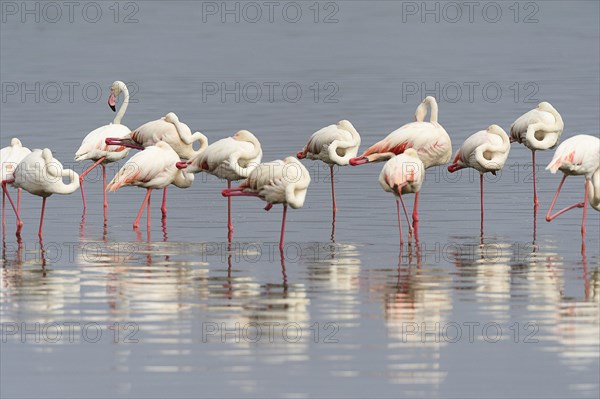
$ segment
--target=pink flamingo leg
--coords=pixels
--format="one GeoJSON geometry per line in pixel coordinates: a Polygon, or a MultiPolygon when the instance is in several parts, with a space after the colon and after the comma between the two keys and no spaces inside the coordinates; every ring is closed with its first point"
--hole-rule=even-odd
{"type": "Polygon", "coordinates": [[[166,218],[167,213],[166,202],[167,194],[167,190],[168,186],[166,186],[163,190],[163,195],[161,209],[163,219],[164,218],[166,218]]]}
{"type": "Polygon", "coordinates": [[[533,181],[534,201],[534,209],[537,210],[539,206],[539,203],[537,195],[537,185],[536,172],[535,151],[532,151],[532,159],[533,177],[533,181]]]}
{"type": "Polygon", "coordinates": [[[333,165],[330,165],[330,174],[331,182],[332,202],[333,216],[334,220],[337,210],[335,195],[334,180],[334,169],[333,165]]]}
{"type": "MultiPolygon", "coordinates": [[[[553,215],[551,215],[552,210],[558,197],[560,191],[567,176],[568,175],[564,175],[558,187],[552,202],[546,216],[546,221],[550,222],[562,214],[574,208],[579,208],[584,206],[584,203],[576,203],[565,208],[559,211],[553,215]]],[[[586,187],[587,189],[587,184],[586,187]]]]}
{"type": "Polygon", "coordinates": [[[147,209],[147,230],[148,234],[150,234],[151,226],[151,189],[148,190],[147,209]]]}
{"type": "Polygon", "coordinates": [[[6,195],[3,189],[2,194],[2,226],[4,231],[5,229],[5,224],[6,226],[5,219],[5,211],[6,195]]]}
{"type": "Polygon", "coordinates": [[[480,198],[481,218],[481,232],[483,235],[484,217],[484,178],[483,174],[480,174],[480,198]]]}
{"type": "Polygon", "coordinates": [[[407,221],[407,223],[409,230],[409,237],[412,236],[413,231],[408,214],[405,204],[404,204],[402,196],[400,194],[399,199],[400,197],[400,202],[403,208],[404,213],[407,221]]]}
{"type": "Polygon", "coordinates": [[[139,227],[139,222],[143,213],[145,204],[149,199],[151,189],[147,189],[147,192],[145,197],[141,205],[140,209],[134,222],[133,227],[134,229],[138,229],[139,227]]]}
{"type": "Polygon", "coordinates": [[[42,238],[43,226],[43,225],[45,210],[46,201],[47,197],[43,197],[42,204],[42,206],[40,220],[38,235],[40,239],[42,238]]]}
{"type": "Polygon", "coordinates": [[[18,188],[17,193],[18,193],[17,198],[17,212],[19,215],[20,217],[21,201],[21,188],[18,188]]]}
{"type": "Polygon", "coordinates": [[[106,178],[106,166],[103,164],[101,164],[102,168],[103,176],[103,199],[104,219],[104,224],[106,227],[107,221],[107,217],[108,205],[107,196],[106,185],[107,187],[106,178]]]}
{"type": "Polygon", "coordinates": [[[280,251],[283,251],[284,245],[284,239],[285,229],[287,210],[287,204],[284,204],[283,207],[282,225],[281,229],[280,242],[279,247],[280,251]]]}
{"type": "Polygon", "coordinates": [[[400,247],[402,247],[403,243],[402,228],[401,224],[400,207],[400,203],[399,199],[396,200],[397,210],[397,219],[399,228],[400,240],[400,247]]]}
{"type": "Polygon", "coordinates": [[[582,241],[585,241],[586,227],[587,201],[588,203],[588,194],[589,186],[587,178],[585,181],[585,195],[583,203],[583,208],[582,225],[581,227],[582,241]]]}
{"type": "Polygon", "coordinates": [[[418,207],[419,197],[419,193],[418,191],[415,195],[412,218],[413,220],[413,229],[416,231],[418,227],[419,218],[418,215],[418,207]]]}
{"type": "Polygon", "coordinates": [[[106,157],[102,157],[82,173],[79,177],[80,187],[82,195],[83,205],[83,210],[85,211],[87,206],[85,197],[84,188],[83,182],[86,175],[92,170],[104,161],[106,157]]]}
{"type": "MultiPolygon", "coordinates": [[[[231,217],[231,196],[227,196],[228,204],[228,241],[232,241],[233,235],[233,227],[231,217]]],[[[231,191],[231,181],[228,180],[227,187],[228,193],[230,189],[231,191]]]]}
{"type": "Polygon", "coordinates": [[[16,235],[20,237],[20,232],[22,228],[23,224],[22,220],[20,219],[20,215],[18,211],[18,209],[14,204],[10,195],[6,187],[7,183],[11,183],[15,181],[13,180],[9,180],[11,181],[6,180],[1,183],[3,193],[8,199],[15,214],[17,222],[16,221],[17,225],[16,235]]]}

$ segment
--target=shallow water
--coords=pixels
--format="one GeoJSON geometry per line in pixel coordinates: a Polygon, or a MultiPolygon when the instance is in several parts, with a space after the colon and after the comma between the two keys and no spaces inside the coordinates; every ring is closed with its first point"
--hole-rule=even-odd
{"type": "MultiPolygon", "coordinates": [[[[23,194],[24,241],[17,243],[10,211],[3,242],[1,281],[2,353],[2,397],[195,397],[199,396],[510,397],[599,397],[600,229],[598,213],[588,208],[586,247],[582,252],[579,209],[548,224],[543,218],[560,178],[543,170],[553,151],[539,152],[538,187],[542,205],[534,222],[530,151],[514,144],[503,172],[486,178],[486,214],[484,234],[480,235],[478,175],[467,170],[451,176],[442,167],[429,170],[421,194],[419,244],[399,248],[394,201],[376,182],[382,164],[336,169],[337,217],[332,239],[329,169],[307,160],[312,181],[304,208],[289,211],[284,261],[277,250],[281,208],[263,211],[263,202],[243,198],[234,200],[234,243],[226,243],[226,203],[219,193],[226,183],[198,175],[192,189],[169,189],[168,219],[161,223],[158,191],[152,196],[152,228],[133,232],[131,225],[143,196],[142,190],[128,187],[109,195],[109,223],[103,229],[100,174],[92,171],[85,183],[89,209],[83,219],[79,193],[49,198],[43,244],[36,237],[41,199],[23,194]]],[[[319,24],[310,3],[301,3],[302,19],[292,24],[276,13],[272,24],[265,17],[251,24],[241,15],[239,24],[208,13],[207,2],[162,2],[135,1],[137,23],[115,23],[108,3],[102,3],[103,17],[95,24],[76,16],[74,22],[38,23],[8,15],[0,26],[2,98],[0,128],[3,147],[16,135],[29,147],[50,147],[63,163],[81,173],[88,164],[71,162],[83,135],[113,118],[105,104],[108,86],[119,78],[137,89],[123,122],[132,128],[171,111],[213,141],[245,127],[257,135],[263,144],[264,161],[295,154],[313,131],[342,118],[350,119],[362,136],[364,148],[411,119],[418,101],[429,93],[440,99],[440,120],[452,137],[455,151],[467,136],[495,122],[507,129],[517,116],[544,100],[553,103],[565,120],[564,138],[580,133],[599,134],[600,85],[598,2],[520,2],[518,24],[509,3],[501,3],[502,19],[492,24],[476,12],[473,21],[448,22],[450,14],[441,14],[440,23],[409,13],[412,2],[320,2],[319,24]],[[224,83],[233,88],[239,82],[239,95],[210,92],[224,83]],[[99,101],[81,89],[97,84],[105,91],[99,101]],[[39,97],[9,90],[34,87],[40,81],[39,97]],[[536,23],[521,22],[536,9],[526,4],[537,4],[536,23]],[[63,87],[62,98],[54,99],[52,81],[63,87]],[[70,102],[64,82],[77,82],[70,102]],[[481,88],[501,88],[499,99],[481,88]],[[255,101],[255,83],[263,89],[261,99],[255,101]],[[295,102],[293,89],[299,87],[303,92],[295,102]],[[269,99],[268,84],[277,88],[269,99]],[[328,15],[339,22],[322,23],[328,15]]],[[[582,200],[583,178],[568,178],[559,201],[562,205],[582,200]]],[[[135,9],[120,3],[119,22],[135,9]]],[[[109,165],[109,177],[120,165],[109,165]]]]}

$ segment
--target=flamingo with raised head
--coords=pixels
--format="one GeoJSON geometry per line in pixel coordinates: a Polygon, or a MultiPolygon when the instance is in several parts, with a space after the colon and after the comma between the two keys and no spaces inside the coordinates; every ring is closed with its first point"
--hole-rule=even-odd
{"type": "MultiPolygon", "coordinates": [[[[7,188],[7,182],[14,180],[14,171],[19,163],[32,151],[25,147],[24,148],[19,138],[12,138],[10,146],[5,147],[0,150],[1,170],[2,200],[2,225],[5,229],[5,207],[7,188]]],[[[17,206],[16,209],[10,198],[11,204],[15,213],[20,216],[21,190],[19,187],[17,190],[17,206]]],[[[19,227],[18,218],[17,220],[17,228],[19,227]]]]}
{"type": "Polygon", "coordinates": [[[561,134],[564,128],[564,124],[561,116],[555,108],[548,102],[540,102],[536,108],[527,112],[514,121],[511,127],[511,134],[510,138],[511,142],[518,142],[523,144],[532,151],[533,186],[534,196],[534,208],[536,211],[539,206],[539,202],[537,194],[536,165],[536,159],[535,152],[554,148],[559,142],[561,134]]]}
{"type": "MultiPolygon", "coordinates": [[[[135,231],[139,226],[139,222],[143,213],[145,205],[147,205],[147,228],[150,229],[151,223],[150,205],[151,193],[153,189],[163,189],[172,184],[180,188],[187,188],[191,186],[194,180],[194,175],[186,172],[177,166],[180,159],[177,153],[165,142],[159,141],[155,145],[147,147],[144,151],[138,153],[128,160],[107,186],[107,191],[116,191],[123,186],[136,186],[146,188],[147,192],[133,225],[135,231]]],[[[162,216],[165,217],[164,211],[162,216]]]]}
{"type": "Polygon", "coordinates": [[[509,154],[510,148],[510,141],[506,132],[499,125],[491,125],[485,130],[479,131],[467,138],[455,155],[453,163],[448,166],[448,171],[452,173],[463,168],[472,168],[476,170],[480,173],[480,196],[481,218],[481,228],[483,232],[484,210],[484,196],[483,179],[484,173],[490,172],[496,176],[496,172],[503,168],[509,154]]]}
{"type": "MultiPolygon", "coordinates": [[[[58,160],[54,158],[51,150],[46,148],[42,150],[36,149],[23,158],[14,171],[14,178],[7,182],[32,194],[42,197],[42,205],[38,235],[42,238],[44,215],[45,211],[46,199],[53,194],[59,194],[64,195],[71,194],[79,188],[79,175],[71,169],[64,169],[62,164],[58,160]],[[69,183],[65,184],[62,179],[64,177],[69,177],[69,183]]],[[[14,210],[18,221],[17,235],[19,235],[23,224],[18,213],[14,210]]],[[[5,192],[12,204],[8,191],[5,192]]]]}
{"type": "Polygon", "coordinates": [[[222,191],[222,195],[226,197],[239,196],[252,196],[260,198],[268,203],[264,210],[270,210],[274,204],[283,204],[283,211],[279,250],[283,251],[287,209],[288,205],[295,209],[301,208],[304,204],[309,184],[311,180],[308,170],[295,157],[287,157],[283,160],[277,160],[260,164],[254,168],[247,178],[236,188],[229,188],[222,191]]]}
{"type": "MultiPolygon", "coordinates": [[[[441,165],[448,163],[452,154],[452,147],[449,135],[438,121],[438,106],[434,97],[428,96],[416,108],[415,117],[416,121],[404,125],[391,133],[387,137],[368,148],[361,156],[350,160],[350,165],[359,165],[367,163],[384,161],[404,152],[408,148],[414,148],[426,168],[441,165]],[[429,123],[424,121],[429,108],[432,110],[429,123]]],[[[413,228],[416,229],[418,224],[418,210],[419,192],[416,192],[413,210],[413,228]]]]}
{"type": "MultiPolygon", "coordinates": [[[[227,180],[227,188],[231,189],[231,182],[249,177],[250,173],[259,165],[262,159],[262,149],[259,141],[254,134],[246,130],[240,130],[233,136],[219,140],[213,143],[197,155],[186,162],[181,162],[178,166],[186,168],[188,172],[193,173],[206,172],[219,178],[227,180]]],[[[228,240],[231,241],[233,237],[233,227],[231,217],[231,199],[228,197],[228,240]]]]}
{"type": "Polygon", "coordinates": [[[99,127],[88,134],[83,140],[75,155],[75,161],[92,160],[94,163],[79,176],[79,180],[82,197],[84,213],[87,207],[83,182],[86,175],[99,165],[102,166],[104,219],[106,224],[106,218],[108,205],[106,193],[106,164],[118,161],[128,156],[129,149],[124,146],[116,145],[108,145],[105,140],[110,137],[123,137],[130,133],[130,129],[126,126],[120,123],[127,109],[130,98],[129,91],[125,83],[121,81],[115,81],[111,86],[108,101],[109,107],[116,112],[116,102],[118,97],[123,93],[124,99],[112,123],[99,127]]]}
{"type": "MultiPolygon", "coordinates": [[[[120,145],[140,150],[156,145],[159,142],[165,142],[171,146],[173,150],[177,153],[180,159],[188,160],[200,154],[208,145],[208,140],[206,136],[199,132],[192,133],[188,125],[180,121],[177,115],[170,111],[167,115],[157,120],[148,122],[121,138],[115,137],[106,139],[106,144],[120,145]],[[199,142],[199,147],[196,151],[193,147],[194,142],[199,142]]],[[[167,185],[163,190],[163,197],[161,209],[164,218],[166,215],[166,205],[167,185]]]]}
{"type": "MultiPolygon", "coordinates": [[[[406,208],[402,198],[402,194],[417,193],[420,191],[425,175],[425,167],[416,150],[412,148],[407,148],[401,155],[394,156],[385,163],[379,177],[379,182],[382,188],[387,192],[392,192],[396,198],[398,224],[400,236],[400,244],[402,247],[403,241],[402,228],[400,210],[400,204],[402,204],[403,209],[409,228],[409,241],[412,234],[412,229],[406,208]]],[[[416,235],[415,230],[415,238],[418,239],[416,235]]]]}
{"type": "Polygon", "coordinates": [[[583,212],[581,230],[583,239],[585,238],[586,226],[587,201],[589,201],[593,208],[600,211],[600,138],[589,135],[576,135],[566,140],[558,146],[552,160],[545,169],[555,173],[560,170],[564,175],[559,185],[546,216],[546,220],[550,222],[563,213],[574,208],[583,208],[583,212]],[[563,184],[567,176],[575,176],[580,175],[585,176],[585,190],[583,202],[573,204],[557,212],[553,216],[551,213],[563,184]]]}
{"type": "Polygon", "coordinates": [[[361,141],[361,137],[352,124],[346,120],[342,120],[335,124],[329,125],[319,130],[312,135],[302,151],[298,152],[297,157],[300,159],[308,158],[314,160],[319,160],[327,164],[330,169],[331,188],[333,216],[334,220],[337,210],[335,197],[334,178],[334,165],[343,166],[348,165],[350,160],[356,157],[361,141]]]}

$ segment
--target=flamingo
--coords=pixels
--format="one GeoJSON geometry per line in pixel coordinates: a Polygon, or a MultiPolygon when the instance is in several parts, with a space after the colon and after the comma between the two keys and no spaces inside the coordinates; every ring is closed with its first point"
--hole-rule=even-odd
{"type": "Polygon", "coordinates": [[[333,214],[334,220],[337,209],[335,197],[334,182],[334,174],[333,169],[334,165],[343,166],[348,165],[350,160],[356,157],[361,141],[361,137],[352,124],[346,120],[342,120],[335,124],[330,125],[319,130],[312,135],[302,151],[298,152],[297,158],[302,159],[306,158],[314,160],[320,160],[329,165],[330,171],[332,203],[333,214]]]}
{"type": "Polygon", "coordinates": [[[536,168],[535,151],[551,149],[557,145],[564,127],[564,124],[561,116],[555,108],[548,102],[540,102],[536,108],[527,112],[515,120],[511,126],[511,142],[516,141],[523,144],[532,151],[533,184],[534,198],[534,209],[539,208],[539,201],[537,195],[536,168]]]}
{"type": "MultiPolygon", "coordinates": [[[[438,106],[434,97],[428,96],[418,105],[415,114],[416,121],[404,125],[391,133],[387,137],[368,148],[360,157],[351,159],[349,163],[354,166],[372,162],[378,162],[390,159],[395,155],[401,154],[408,148],[414,148],[417,152],[426,169],[432,167],[448,163],[452,154],[451,140],[447,132],[438,122],[438,106]],[[429,106],[431,114],[429,123],[424,121],[429,106]]],[[[418,224],[418,210],[419,192],[416,192],[413,210],[413,228],[416,229],[418,224]]]]}
{"type": "Polygon", "coordinates": [[[191,186],[194,180],[194,176],[177,167],[177,163],[180,159],[176,152],[165,142],[159,141],[155,145],[147,147],[144,151],[138,153],[128,160],[107,186],[107,191],[116,191],[123,186],[139,186],[147,189],[147,192],[133,225],[135,231],[139,226],[139,222],[144,210],[144,207],[147,203],[147,223],[148,231],[150,228],[150,200],[152,189],[162,189],[172,184],[180,188],[187,188],[191,186]]]}
{"type": "Polygon", "coordinates": [[[550,222],[563,213],[574,208],[583,208],[582,227],[581,225],[582,238],[585,238],[587,202],[589,201],[593,208],[600,211],[600,138],[589,135],[576,135],[566,140],[558,146],[552,160],[545,169],[555,174],[559,169],[564,175],[559,185],[546,216],[546,220],[550,222]],[[563,184],[568,175],[585,175],[585,192],[583,202],[574,204],[563,209],[557,212],[553,215],[551,213],[563,184]]]}
{"type": "Polygon", "coordinates": [[[311,180],[308,170],[294,157],[287,157],[283,160],[277,160],[259,164],[248,176],[237,188],[229,188],[222,191],[222,195],[226,197],[239,196],[252,196],[261,198],[268,203],[264,210],[270,210],[274,204],[283,204],[283,210],[282,223],[279,248],[283,252],[286,217],[288,205],[295,209],[301,208],[303,206],[309,185],[311,180]]]}
{"type": "Polygon", "coordinates": [[[402,194],[415,193],[419,192],[424,179],[425,167],[416,150],[412,148],[407,148],[401,155],[394,156],[385,163],[379,177],[379,182],[382,188],[387,192],[391,192],[395,195],[396,199],[398,223],[400,236],[400,244],[402,247],[403,241],[400,211],[400,204],[402,204],[409,228],[409,238],[412,234],[412,231],[407,211],[402,198],[402,194]]]}
{"type": "MultiPolygon", "coordinates": [[[[14,180],[14,171],[16,166],[32,151],[22,145],[21,141],[17,138],[12,138],[10,146],[5,147],[0,150],[1,170],[1,181],[3,194],[2,195],[2,226],[5,227],[5,207],[7,187],[6,186],[8,181],[14,180]]],[[[18,192],[17,207],[15,208],[11,201],[11,205],[18,216],[20,214],[21,190],[19,187],[18,192]]],[[[17,220],[17,228],[19,227],[18,218],[17,220]]]]}
{"type": "MultiPolygon", "coordinates": [[[[79,188],[79,175],[71,169],[64,169],[62,164],[54,158],[51,150],[46,148],[42,150],[36,149],[23,158],[21,162],[17,165],[14,171],[14,178],[6,182],[33,194],[42,197],[42,205],[38,235],[41,240],[42,236],[43,222],[47,197],[53,194],[59,194],[64,195],[71,194],[79,188]],[[62,179],[64,177],[69,177],[69,183],[65,184],[62,179]]],[[[15,211],[18,223],[17,234],[20,237],[20,232],[23,225],[19,214],[15,211]]],[[[7,190],[6,193],[12,205],[12,200],[7,190]]]]}
{"type": "Polygon", "coordinates": [[[108,103],[109,107],[115,112],[116,99],[123,93],[124,99],[112,123],[99,127],[88,134],[83,140],[75,155],[75,161],[92,160],[94,163],[79,176],[79,181],[82,197],[84,214],[87,207],[84,189],[83,180],[88,173],[99,165],[102,165],[103,183],[104,220],[106,224],[106,217],[108,205],[106,194],[106,164],[118,161],[128,156],[129,149],[123,146],[108,145],[105,141],[108,137],[121,137],[125,136],[130,132],[130,128],[120,123],[127,109],[129,102],[129,92],[126,84],[121,81],[116,81],[111,85],[108,103]]]}
{"type": "Polygon", "coordinates": [[[483,178],[484,173],[490,172],[495,175],[497,171],[503,168],[509,154],[510,148],[510,141],[506,132],[499,125],[491,125],[485,130],[479,131],[467,138],[456,154],[453,163],[448,166],[448,171],[452,173],[463,168],[472,168],[476,170],[480,173],[480,193],[481,215],[481,228],[483,232],[484,208],[484,201],[483,178]]]}
{"type": "MultiPolygon", "coordinates": [[[[188,160],[201,153],[208,145],[208,140],[206,136],[199,132],[192,133],[188,125],[180,121],[177,115],[170,111],[167,115],[157,120],[148,122],[121,138],[106,138],[106,144],[116,144],[140,150],[144,150],[147,147],[152,146],[161,141],[168,143],[178,155],[180,159],[188,160]],[[199,149],[195,151],[192,144],[197,141],[200,143],[199,149]]],[[[166,215],[166,205],[167,185],[163,190],[163,197],[161,209],[164,218],[166,215]]]]}
{"type": "MultiPolygon", "coordinates": [[[[181,162],[179,166],[187,169],[188,172],[193,173],[206,172],[219,178],[227,180],[227,188],[231,189],[231,182],[249,177],[250,174],[262,160],[262,153],[261,144],[254,134],[246,130],[240,130],[233,136],[216,141],[194,157],[186,162],[181,162]]],[[[228,197],[228,240],[231,241],[233,236],[233,227],[231,219],[231,199],[228,197]]]]}

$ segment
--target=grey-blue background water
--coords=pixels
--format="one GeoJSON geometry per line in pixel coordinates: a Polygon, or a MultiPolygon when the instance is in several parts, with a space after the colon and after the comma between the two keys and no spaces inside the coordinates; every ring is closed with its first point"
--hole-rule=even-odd
{"type": "MultiPolygon", "coordinates": [[[[420,248],[399,249],[394,200],[376,182],[382,164],[337,169],[338,212],[334,241],[331,237],[330,185],[325,166],[307,161],[313,180],[303,209],[289,211],[285,264],[273,246],[278,238],[281,210],[263,211],[260,200],[234,200],[234,244],[230,251],[226,244],[226,205],[219,191],[226,185],[214,178],[198,176],[192,189],[170,189],[167,226],[160,226],[159,193],[154,194],[152,234],[132,232],[131,225],[144,191],[129,187],[109,196],[110,213],[107,231],[103,232],[100,175],[94,171],[87,177],[88,213],[83,221],[80,193],[49,198],[42,254],[36,234],[41,200],[28,194],[23,195],[24,237],[20,250],[15,239],[13,217],[9,211],[1,275],[1,392],[3,397],[199,397],[203,396],[542,397],[599,397],[599,213],[588,209],[587,250],[581,253],[580,209],[547,224],[543,218],[560,178],[543,170],[553,151],[538,153],[541,205],[534,233],[530,151],[516,143],[500,176],[486,178],[486,234],[480,239],[478,175],[466,171],[454,177],[441,168],[429,169],[421,197],[420,248]]],[[[265,161],[297,153],[313,131],[341,119],[350,119],[363,137],[363,149],[411,119],[418,101],[429,93],[440,100],[440,121],[452,137],[454,151],[469,134],[495,123],[504,127],[540,101],[550,101],[565,118],[564,138],[581,133],[599,135],[599,3],[595,1],[475,2],[470,16],[466,3],[372,1],[244,3],[155,1],[77,3],[70,18],[68,5],[2,1],[0,77],[3,84],[0,127],[2,147],[15,135],[31,148],[49,147],[64,164],[80,172],[90,164],[71,161],[84,135],[114,118],[105,102],[113,80],[129,82],[135,94],[123,122],[132,129],[171,111],[213,141],[247,128],[262,141],[265,161]]],[[[583,178],[568,178],[559,204],[582,200],[583,178]]],[[[120,165],[109,166],[110,178],[120,165]]]]}

